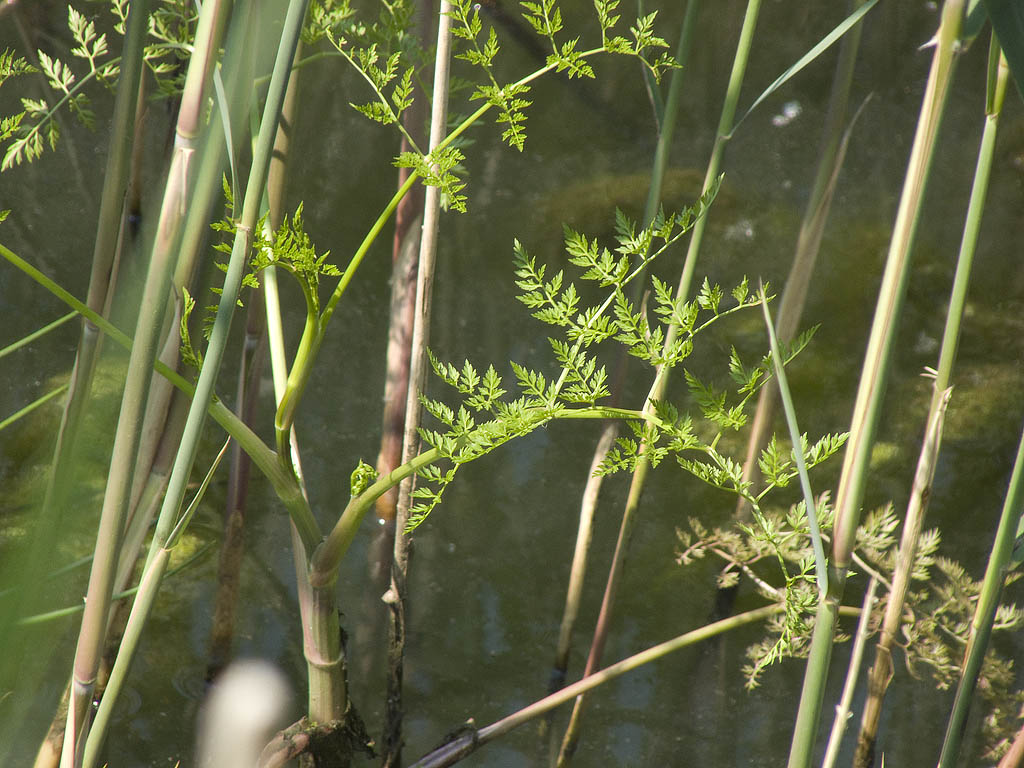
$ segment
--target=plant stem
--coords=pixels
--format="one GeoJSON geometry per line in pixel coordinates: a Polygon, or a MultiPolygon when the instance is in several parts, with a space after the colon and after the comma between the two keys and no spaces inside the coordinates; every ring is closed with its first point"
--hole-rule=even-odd
{"type": "Polygon", "coordinates": [[[974,616],[961,673],[937,768],[951,768],[957,763],[969,709],[988,646],[1001,594],[1007,575],[1014,566],[1013,559],[1015,543],[1020,538],[1024,511],[1024,431],[1022,433],[1013,470],[974,616]]]}
{"type": "Polygon", "coordinates": [[[761,305],[767,328],[776,382],[782,402],[792,444],[792,456],[798,473],[804,500],[815,561],[816,579],[820,599],[824,599],[828,589],[827,565],[822,542],[822,536],[817,517],[814,498],[810,485],[806,463],[801,445],[801,435],[796,418],[795,410],[784,367],[784,361],[779,342],[768,307],[768,301],[763,283],[760,287],[761,305]]]}
{"type": "Polygon", "coordinates": [[[939,125],[953,72],[964,8],[963,0],[947,0],[942,13],[942,20],[893,233],[854,410],[836,501],[833,547],[828,597],[819,603],[789,759],[789,768],[806,768],[811,762],[824,695],[835,628],[836,609],[842,597],[854,546],[870,453],[889,367],[893,337],[904,299],[914,235],[939,125]]]}
{"type": "MultiPolygon", "coordinates": [[[[414,475],[409,475],[400,483],[395,522],[394,554],[388,598],[389,612],[388,674],[386,703],[385,742],[382,766],[399,766],[401,762],[402,685],[406,629],[405,624],[408,596],[406,589],[409,560],[408,538],[404,534],[409,516],[414,475]]],[[[413,328],[410,353],[410,369],[405,414],[405,432],[402,456],[403,462],[410,462],[417,452],[422,407],[418,398],[424,387],[428,367],[427,354],[432,304],[432,293],[441,209],[441,188],[432,186],[426,190],[424,198],[423,223],[419,251],[413,328]]],[[[441,0],[435,58],[429,143],[432,153],[444,138],[447,124],[452,37],[451,3],[446,0],[441,0]]]]}
{"type": "MultiPolygon", "coordinates": [[[[636,514],[649,469],[649,462],[643,457],[642,450],[633,473],[616,545],[584,674],[588,675],[598,668],[611,622],[613,606],[632,534],[636,514]]],[[[747,7],[715,140],[702,188],[702,196],[717,183],[727,134],[732,124],[748,59],[760,6],[760,0],[749,0],[747,7]]],[[[706,221],[706,215],[698,218],[692,230],[686,258],[675,296],[684,299],[689,295],[694,271],[706,221]]],[[[559,767],[566,765],[576,748],[584,701],[582,695],[576,702],[560,748],[557,763],[559,767]]],[[[651,402],[663,398],[670,370],[670,366],[660,366],[645,402],[645,410],[652,409],[651,402]]],[[[673,325],[667,332],[663,349],[669,349],[676,339],[678,329],[673,325]]]]}
{"type": "Polygon", "coordinates": [[[421,468],[439,460],[443,455],[436,449],[430,449],[385,475],[380,477],[364,491],[350,500],[341,516],[328,536],[314,552],[310,566],[310,581],[315,586],[322,586],[334,581],[335,573],[363,518],[378,497],[421,468]]]}
{"type": "MultiPolygon", "coordinates": [[[[381,443],[376,466],[379,474],[389,472],[402,462],[405,406],[409,384],[410,348],[415,309],[415,291],[419,236],[422,222],[423,186],[414,185],[396,208],[392,255],[391,299],[389,309],[389,323],[381,443]]],[[[394,521],[398,494],[396,489],[381,497],[376,504],[378,521],[383,521],[371,549],[375,562],[371,563],[376,582],[383,583],[389,576],[395,530],[394,521]]],[[[427,97],[417,80],[414,90],[414,102],[403,112],[402,119],[406,131],[417,144],[425,144],[426,105],[427,97]]],[[[415,30],[418,38],[425,43],[430,40],[432,3],[425,0],[416,0],[414,4],[415,30]]],[[[398,171],[398,187],[404,185],[412,170],[402,166],[398,171]]],[[[400,153],[413,150],[404,133],[400,143],[400,153]]]]}
{"type": "MultiPolygon", "coordinates": [[[[308,0],[293,0],[289,4],[269,90],[246,187],[241,219],[238,225],[215,323],[206,352],[180,446],[175,461],[164,502],[159,515],[148,562],[160,557],[177,519],[199,443],[203,425],[216,381],[252,240],[252,231],[257,221],[289,72],[308,0]]],[[[133,650],[122,646],[102,704],[112,706],[126,677],[133,650]]],[[[321,703],[326,707],[315,715],[321,720],[339,719],[345,708],[344,696],[340,701],[332,699],[321,703]]],[[[149,610],[147,606],[133,613],[130,622],[145,623],[149,610]]],[[[104,734],[96,733],[92,736],[100,743],[104,734]]],[[[155,577],[158,586],[162,570],[155,577]]],[[[135,631],[141,633],[141,626],[135,631]]]]}
{"type": "Polygon", "coordinates": [[[856,632],[843,690],[833,723],[831,734],[821,768],[833,768],[841,745],[847,722],[851,716],[850,708],[856,690],[859,673],[868,636],[871,616],[879,581],[873,576],[869,581],[862,605],[860,618],[856,632]]]}
{"type": "Polygon", "coordinates": [[[861,727],[854,764],[865,768],[873,764],[874,748],[884,695],[893,674],[892,649],[903,621],[905,600],[911,579],[928,499],[930,494],[941,441],[943,421],[951,390],[946,388],[943,399],[933,402],[926,434],[922,444],[910,498],[904,520],[902,537],[896,559],[896,566],[883,620],[880,628],[875,660],[868,678],[868,692],[863,711],[861,727]]]}
{"type": "Polygon", "coordinates": [[[454,764],[483,745],[534,718],[632,670],[696,643],[742,626],[760,621],[785,610],[782,604],[772,604],[707,625],[650,648],[585,677],[501,720],[443,746],[413,764],[410,768],[440,768],[454,764]]]}

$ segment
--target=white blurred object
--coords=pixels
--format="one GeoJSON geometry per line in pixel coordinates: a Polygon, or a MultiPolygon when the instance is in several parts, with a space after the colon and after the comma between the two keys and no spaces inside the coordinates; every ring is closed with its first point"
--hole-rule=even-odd
{"type": "Polygon", "coordinates": [[[800,116],[802,112],[802,105],[797,101],[789,101],[784,104],[780,113],[772,117],[772,124],[777,127],[783,127],[788,125],[800,116]]]}
{"type": "Polygon", "coordinates": [[[261,751],[276,730],[280,728],[290,700],[289,686],[282,673],[268,663],[260,660],[242,660],[229,666],[212,687],[200,713],[198,748],[198,765],[202,768],[255,768],[261,751]]]}

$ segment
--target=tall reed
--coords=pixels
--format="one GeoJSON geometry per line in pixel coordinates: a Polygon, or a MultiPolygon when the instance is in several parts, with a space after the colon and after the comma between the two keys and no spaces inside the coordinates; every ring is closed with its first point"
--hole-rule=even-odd
{"type": "Polygon", "coordinates": [[[943,417],[949,399],[952,370],[957,350],[972,264],[976,246],[992,162],[998,120],[1006,90],[1008,70],[993,37],[990,53],[985,125],[957,265],[934,382],[926,435],[922,447],[912,493],[904,519],[898,559],[877,646],[875,662],[870,673],[868,695],[863,711],[856,760],[858,767],[873,764],[874,748],[884,695],[892,676],[892,651],[903,620],[905,600],[914,566],[936,465],[943,417]]]}
{"type": "Polygon", "coordinates": [[[194,149],[206,86],[210,77],[218,27],[217,4],[212,2],[202,16],[196,39],[196,53],[190,67],[176,135],[176,146],[153,254],[142,299],[140,316],[130,357],[109,475],[102,510],[85,611],[75,657],[71,696],[61,765],[66,768],[79,765],[86,736],[96,672],[108,617],[114,575],[127,505],[158,336],[163,325],[179,231],[180,213],[184,208],[189,186],[188,158],[194,149]]]}
{"type": "Polygon", "coordinates": [[[844,591],[859,522],[869,456],[881,407],[882,396],[891,360],[894,331],[904,302],[913,242],[936,139],[955,64],[964,6],[960,0],[948,0],[944,5],[933,59],[893,233],[857,395],[836,501],[836,517],[827,596],[819,602],[789,756],[789,768],[800,768],[811,763],[835,635],[838,610],[844,591]]]}

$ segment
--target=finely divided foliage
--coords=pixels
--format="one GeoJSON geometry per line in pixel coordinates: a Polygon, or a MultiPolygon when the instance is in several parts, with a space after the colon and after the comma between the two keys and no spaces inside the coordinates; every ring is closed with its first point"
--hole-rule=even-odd
{"type": "MultiPolygon", "coordinates": [[[[459,366],[428,354],[434,375],[454,393],[454,404],[420,394],[422,406],[438,424],[419,430],[423,440],[442,460],[420,467],[407,532],[425,521],[463,465],[558,418],[620,418],[629,426],[594,472],[599,475],[635,470],[642,460],[656,466],[667,458],[705,484],[738,495],[751,506],[751,523],[710,531],[695,517],[688,532],[679,532],[681,563],[712,554],[724,560],[718,585],[732,587],[745,575],[767,599],[785,607],[771,623],[769,637],[749,648],[748,683],[753,688],[769,663],[805,653],[818,600],[807,510],[803,501],[784,510],[765,505],[767,493],[788,486],[797,475],[795,456],[812,468],[842,449],[846,434],[828,434],[814,441],[802,434],[796,446],[786,446],[773,436],[758,458],[759,484],[744,478],[742,463],[722,450],[722,436],[747,424],[749,401],[775,375],[771,354],[750,364],[732,346],[726,364],[733,387],[724,391],[689,368],[683,371],[689,398],[686,408],[661,399],[634,410],[601,405],[611,392],[600,354],[615,343],[656,371],[683,365],[701,333],[733,314],[759,305],[766,293],[753,294],[746,278],[728,290],[705,279],[695,296],[677,295],[669,283],[651,274],[649,294],[640,302],[627,290],[704,215],[719,189],[716,181],[695,206],[667,216],[663,211],[645,228],[616,211],[614,247],[567,227],[563,233],[567,260],[578,271],[578,285],[562,269],[552,274],[517,239],[512,246],[517,297],[537,320],[555,329],[548,339],[554,363],[546,370],[510,362],[515,383],[507,384],[492,364],[482,371],[467,360],[459,366]]],[[[512,82],[501,72],[498,34],[483,22],[475,0],[453,0],[451,14],[457,57],[478,76],[468,100],[485,104],[430,154],[420,147],[402,124],[428,58],[410,32],[413,6],[409,0],[381,3],[378,18],[369,24],[356,20],[348,0],[313,0],[302,36],[309,44],[326,39],[370,89],[369,101],[350,105],[367,119],[399,129],[410,147],[395,158],[394,165],[413,169],[425,184],[439,187],[449,208],[466,211],[461,132],[491,107],[505,143],[524,150],[531,80],[548,71],[565,72],[569,78],[594,78],[590,57],[603,52],[636,57],[656,78],[676,64],[652,29],[656,13],[637,17],[626,36],[616,34],[619,0],[593,0],[601,37],[599,46],[583,51],[580,37],[566,36],[559,0],[522,0],[522,16],[547,49],[544,68],[512,82]]],[[[0,170],[37,158],[60,138],[53,113],[64,104],[89,128],[96,122],[83,86],[94,79],[108,87],[118,75],[118,62],[93,21],[69,6],[67,25],[76,44],[69,50],[78,68],[39,50],[37,68],[7,50],[0,54],[0,84],[15,76],[41,74],[58,100],[22,99],[22,112],[0,119],[0,141],[8,142],[0,170]]],[[[953,679],[980,588],[958,564],[937,557],[938,531],[921,533],[907,606],[919,619],[906,625],[906,666],[930,665],[941,687],[953,679]]],[[[305,233],[301,204],[270,239],[257,226],[246,285],[256,288],[258,272],[277,265],[296,277],[306,301],[307,322],[322,323],[319,278],[341,274],[305,233]]],[[[189,0],[164,0],[151,16],[145,56],[163,96],[179,92],[197,18],[189,0]]],[[[892,570],[895,564],[897,519],[890,504],[866,516],[857,533],[858,566],[873,573],[892,570]]],[[[194,300],[185,289],[181,329],[183,361],[199,369],[204,359],[188,334],[194,300]]],[[[993,657],[986,670],[990,688],[1009,701],[1010,668],[993,657]]],[[[351,498],[358,498],[377,480],[375,468],[360,462],[350,479],[351,498]]],[[[816,500],[816,516],[826,538],[834,522],[828,493],[816,500]]],[[[1011,605],[999,609],[997,628],[1012,628],[1024,623],[1024,612],[1011,605]]],[[[782,365],[793,359],[811,340],[813,328],[781,348],[782,365]]],[[[110,0],[115,29],[123,35],[129,0],[110,0]]],[[[237,224],[230,214],[212,228],[233,235],[237,224]]],[[[228,210],[233,208],[232,191],[224,181],[228,210]]],[[[229,244],[214,246],[230,254],[229,244]]]]}
{"type": "MultiPolygon", "coordinates": [[[[307,315],[317,319],[321,318],[320,277],[338,277],[341,273],[335,265],[327,262],[330,251],[318,254],[304,227],[303,205],[301,202],[292,217],[285,215],[276,233],[269,240],[264,234],[264,220],[257,226],[250,258],[250,270],[243,278],[243,286],[257,289],[259,273],[271,266],[279,267],[294,277],[301,289],[306,303],[307,315]]],[[[185,288],[183,292],[184,296],[182,317],[180,323],[183,361],[197,370],[202,366],[202,352],[193,344],[189,331],[189,318],[196,302],[185,288]]],[[[234,235],[236,223],[229,215],[212,225],[213,230],[223,232],[228,239],[234,235]]],[[[209,337],[217,309],[217,305],[208,305],[203,320],[204,336],[209,337]]],[[[223,184],[227,211],[233,210],[233,195],[225,177],[223,184]]],[[[215,250],[231,255],[230,240],[214,245],[215,250]]],[[[225,273],[228,265],[217,261],[214,266],[225,273]]],[[[212,293],[219,295],[222,289],[211,286],[212,293]]]]}
{"type": "MultiPolygon", "coordinates": [[[[452,34],[462,46],[456,49],[455,58],[466,62],[482,74],[485,82],[475,84],[469,101],[479,100],[496,109],[503,140],[522,152],[526,139],[526,110],[532,103],[527,97],[532,79],[547,70],[567,72],[570,77],[594,77],[586,56],[604,52],[635,56],[657,77],[676,62],[665,52],[651,58],[651,51],[668,47],[664,40],[653,34],[654,13],[637,19],[631,30],[634,40],[610,35],[620,16],[613,14],[619,0],[596,1],[595,6],[602,33],[601,46],[588,51],[578,51],[579,37],[561,41],[562,14],[556,0],[521,3],[523,19],[551,46],[545,69],[513,82],[503,82],[495,64],[501,47],[495,29],[489,26],[485,35],[479,4],[469,0],[454,0],[452,7],[452,34]]],[[[358,70],[374,92],[375,99],[367,104],[352,104],[360,113],[377,122],[396,125],[413,149],[396,157],[395,166],[414,168],[426,184],[441,187],[447,205],[464,213],[466,197],[460,193],[464,185],[455,174],[464,158],[456,143],[448,143],[426,155],[402,126],[399,116],[413,103],[412,86],[422,59],[416,47],[401,44],[410,9],[406,2],[386,3],[377,22],[369,26],[355,22],[340,23],[348,18],[348,6],[318,24],[319,34],[328,38],[338,51],[358,70]]]]}
{"type": "MultiPolygon", "coordinates": [[[[37,99],[21,98],[22,111],[9,116],[0,117],[0,141],[10,140],[0,161],[0,171],[38,159],[48,145],[52,151],[56,148],[60,131],[54,115],[65,105],[76,118],[91,130],[96,126],[89,96],[82,90],[96,80],[107,88],[113,86],[119,74],[119,59],[110,55],[106,34],[97,32],[96,21],[68,5],[67,27],[75,44],[70,50],[71,55],[87,64],[87,71],[76,71],[72,64],[39,49],[36,53],[40,66],[36,68],[6,50],[0,56],[0,85],[9,77],[20,74],[41,73],[53,97],[37,99]]],[[[144,56],[160,95],[170,97],[181,92],[184,75],[181,63],[190,56],[197,14],[189,3],[178,0],[163,0],[151,14],[149,26],[150,43],[144,47],[144,56]]],[[[129,0],[113,0],[107,7],[113,17],[115,32],[123,35],[129,0]]]]}
{"type": "MultiPolygon", "coordinates": [[[[441,400],[422,396],[423,406],[442,428],[420,430],[425,442],[439,451],[451,466],[445,470],[433,466],[419,473],[426,484],[417,489],[408,529],[418,526],[438,503],[458,468],[513,438],[525,434],[554,419],[617,416],[627,418],[634,438],[621,438],[597,471],[600,475],[633,469],[642,454],[655,465],[671,452],[682,467],[707,483],[744,494],[740,463],[716,450],[722,427],[737,428],[744,423],[743,407],[771,373],[770,359],[765,358],[759,366],[741,377],[742,401],[726,408],[724,395],[712,397],[706,387],[700,390],[705,396],[695,398],[703,417],[720,430],[710,441],[696,434],[692,418],[666,402],[653,402],[651,412],[601,408],[598,401],[609,396],[606,367],[598,362],[595,347],[613,339],[653,367],[677,365],[691,353],[695,336],[736,311],[759,305],[759,299],[748,291],[746,279],[730,293],[736,304],[723,308],[725,291],[707,281],[692,303],[673,295],[664,282],[652,277],[657,298],[652,320],[645,308],[635,309],[625,296],[625,286],[642,275],[652,261],[671,247],[705,213],[717,190],[717,184],[693,207],[672,215],[659,214],[649,227],[640,229],[621,212],[616,215],[616,248],[610,249],[579,232],[565,229],[565,247],[569,262],[582,270],[580,280],[596,285],[603,299],[586,305],[583,292],[561,270],[549,277],[546,265],[541,264],[516,240],[513,251],[518,297],[539,321],[559,329],[561,335],[548,338],[557,371],[553,376],[512,361],[519,396],[503,400],[502,380],[492,365],[482,376],[468,360],[461,367],[430,357],[435,375],[462,397],[455,408],[441,400]],[[676,341],[662,348],[671,327],[676,341]]],[[[839,449],[843,439],[829,436],[811,448],[804,446],[810,466],[839,449]]],[[[794,475],[779,467],[775,476],[787,480],[794,475]]],[[[796,344],[789,354],[794,356],[804,344],[796,344]]]]}
{"type": "MultiPolygon", "coordinates": [[[[753,505],[754,524],[710,530],[696,518],[690,518],[688,531],[677,529],[679,543],[678,560],[683,566],[712,553],[725,563],[718,576],[721,587],[734,586],[744,574],[768,600],[784,599],[786,611],[769,622],[769,636],[747,648],[748,664],[744,669],[748,687],[756,687],[766,666],[785,658],[806,656],[817,598],[814,569],[805,505],[802,501],[784,510],[753,505]],[[774,562],[783,582],[777,586],[772,583],[771,569],[761,566],[765,561],[774,562]]],[[[937,528],[920,533],[906,609],[915,619],[904,624],[901,643],[906,667],[912,676],[919,677],[921,666],[929,667],[938,688],[947,688],[956,680],[981,584],[969,578],[961,564],[935,555],[941,539],[937,528]],[[939,576],[932,575],[931,568],[938,568],[939,576]]],[[[860,570],[878,574],[890,572],[895,568],[899,546],[894,534],[900,522],[891,503],[867,513],[857,531],[856,561],[860,570]]],[[[992,652],[983,671],[985,697],[1004,705],[995,709],[1001,725],[1020,708],[1024,693],[1013,692],[1013,678],[1006,661],[992,652]],[[1016,701],[1016,709],[1005,704],[1016,701]]],[[[762,454],[759,464],[766,486],[784,486],[796,475],[774,437],[762,454]]],[[[833,452],[846,436],[827,436],[811,447],[803,440],[803,450],[809,464],[833,452]]],[[[830,539],[835,515],[827,492],[817,498],[816,511],[823,536],[830,539]]],[[[995,629],[1015,629],[1024,624],[1024,611],[1011,604],[1000,606],[995,629]]],[[[871,621],[871,632],[878,632],[879,619],[871,621]]],[[[873,608],[880,615],[885,609],[884,601],[873,608]]]]}

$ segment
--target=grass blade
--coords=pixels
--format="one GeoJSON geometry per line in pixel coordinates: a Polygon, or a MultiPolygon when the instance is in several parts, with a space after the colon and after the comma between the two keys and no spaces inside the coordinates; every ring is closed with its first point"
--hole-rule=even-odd
{"type": "Polygon", "coordinates": [[[859,22],[864,15],[876,5],[877,0],[869,0],[854,11],[828,34],[766,88],[747,110],[735,123],[725,137],[730,138],[747,117],[765,100],[790,79],[798,73],[830,47],[859,22]]]}

